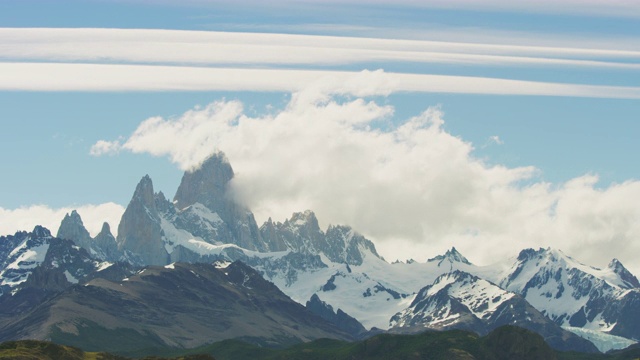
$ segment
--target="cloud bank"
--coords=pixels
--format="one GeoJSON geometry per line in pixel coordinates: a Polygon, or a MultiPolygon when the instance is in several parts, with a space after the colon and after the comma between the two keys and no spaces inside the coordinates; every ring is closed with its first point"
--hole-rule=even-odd
{"type": "Polygon", "coordinates": [[[249,205],[260,221],[270,217],[282,221],[295,211],[313,209],[324,224],[348,224],[374,240],[387,259],[412,258],[423,260],[452,246],[458,247],[476,262],[486,264],[506,256],[512,256],[525,247],[551,247],[563,249],[580,260],[602,267],[613,257],[618,257],[631,268],[638,271],[633,255],[640,251],[640,204],[634,200],[640,198],[640,182],[630,181],[602,189],[597,187],[597,175],[586,175],[556,186],[537,180],[535,167],[517,167],[491,166],[474,157],[472,144],[443,130],[445,116],[441,109],[434,107],[400,123],[392,121],[393,107],[360,97],[331,95],[317,89],[294,93],[288,106],[275,114],[258,117],[248,116],[239,101],[218,101],[171,119],[156,117],[143,121],[132,135],[111,144],[120,150],[166,156],[184,170],[196,167],[214,150],[223,150],[237,173],[232,187],[237,198],[249,205]]]}
{"type": "Polygon", "coordinates": [[[18,231],[30,231],[37,225],[43,226],[50,230],[55,237],[61,222],[65,215],[73,210],[77,210],[83,221],[84,225],[92,236],[96,236],[100,231],[104,222],[108,222],[114,236],[116,236],[119,222],[125,208],[121,205],[110,202],[108,203],[94,205],[88,204],[76,206],[70,206],[59,208],[54,208],[44,205],[35,205],[22,207],[14,209],[7,209],[0,207],[0,235],[13,234],[18,231]]]}

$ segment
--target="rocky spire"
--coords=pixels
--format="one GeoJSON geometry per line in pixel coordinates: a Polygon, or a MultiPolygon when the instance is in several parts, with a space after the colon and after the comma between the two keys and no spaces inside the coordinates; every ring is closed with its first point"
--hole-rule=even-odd
{"type": "Polygon", "coordinates": [[[84,225],[80,215],[79,215],[75,209],[70,213],[66,214],[61,223],[57,233],[58,238],[71,240],[77,245],[89,250],[91,243],[91,237],[84,225]]]}
{"type": "Polygon", "coordinates": [[[183,209],[198,202],[204,205],[212,211],[217,212],[224,209],[225,205],[229,202],[227,198],[227,189],[229,181],[233,178],[234,174],[233,170],[226,157],[223,153],[219,152],[212,155],[202,163],[200,167],[192,171],[185,172],[181,182],[174,197],[174,203],[178,209],[183,209]]]}
{"type": "MultiPolygon", "coordinates": [[[[185,172],[174,198],[174,204],[178,210],[183,210],[196,203],[200,203],[212,212],[217,214],[223,221],[228,231],[229,239],[215,239],[223,242],[232,243],[249,250],[265,251],[269,250],[262,241],[260,232],[253,216],[249,209],[235,201],[229,194],[228,189],[229,183],[235,174],[224,153],[219,152],[212,155],[202,163],[200,167],[194,170],[185,172]]],[[[227,231],[220,231],[225,234],[227,231]]]]}
{"type": "Polygon", "coordinates": [[[109,224],[105,221],[100,232],[93,240],[93,244],[96,249],[97,247],[97,252],[100,253],[103,260],[114,261],[119,260],[122,254],[118,249],[116,240],[111,232],[109,224]]]}
{"type": "Polygon", "coordinates": [[[168,262],[168,255],[164,247],[162,239],[162,231],[160,223],[160,217],[157,211],[152,182],[151,178],[146,174],[138,184],[132,198],[125,211],[121,219],[118,229],[117,245],[119,251],[130,252],[139,255],[142,261],[146,264],[163,265],[168,262]]]}

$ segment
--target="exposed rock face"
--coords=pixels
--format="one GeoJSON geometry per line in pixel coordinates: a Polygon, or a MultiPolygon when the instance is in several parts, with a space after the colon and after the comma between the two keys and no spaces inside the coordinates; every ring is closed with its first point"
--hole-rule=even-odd
{"type": "Polygon", "coordinates": [[[317,256],[324,253],[331,262],[360,265],[367,254],[380,258],[371,242],[347,226],[330,226],[326,233],[321,230],[315,214],[310,211],[295,213],[283,223],[274,223],[270,218],[259,230],[251,212],[244,206],[236,202],[229,194],[229,183],[235,174],[223,153],[216,153],[209,158],[197,169],[185,172],[173,202],[168,201],[161,192],[155,194],[150,178],[146,176],[140,181],[119,225],[117,242],[119,251],[123,252],[125,258],[143,265],[150,264],[162,265],[178,261],[210,261],[220,259],[241,260],[260,267],[257,260],[248,258],[242,251],[227,247],[231,244],[248,251],[270,252],[291,251],[300,254],[310,262],[284,265],[280,260],[269,262],[280,270],[265,267],[264,272],[271,273],[287,268],[287,279],[295,280],[297,269],[312,269],[318,266],[317,256]]]}
{"type": "Polygon", "coordinates": [[[57,233],[56,237],[63,239],[68,239],[73,241],[79,246],[89,250],[91,246],[92,239],[89,233],[86,229],[80,216],[75,209],[70,214],[66,214],[62,221],[57,233]]]}
{"type": "Polygon", "coordinates": [[[294,213],[291,218],[286,220],[282,223],[274,223],[270,218],[260,229],[262,237],[269,247],[278,251],[283,250],[290,250],[296,252],[315,254],[324,254],[331,262],[353,265],[362,265],[365,254],[370,253],[374,256],[380,258],[372,242],[356,232],[348,226],[329,226],[326,233],[320,229],[317,218],[311,210],[294,213]]]}
{"type": "Polygon", "coordinates": [[[116,239],[112,234],[108,223],[104,221],[102,228],[100,232],[93,240],[93,245],[91,249],[89,249],[90,254],[92,249],[97,253],[95,254],[99,259],[113,261],[119,260],[123,254],[118,250],[116,239]]]}
{"type": "Polygon", "coordinates": [[[123,254],[118,249],[116,239],[111,233],[109,224],[105,222],[100,232],[95,238],[91,238],[89,233],[84,226],[81,217],[74,209],[70,214],[66,214],[60,225],[57,236],[58,238],[71,240],[77,245],[85,249],[95,258],[106,261],[117,261],[121,259],[123,254]]]}
{"type": "Polygon", "coordinates": [[[118,229],[118,238],[117,236],[118,249],[127,253],[132,253],[139,257],[144,264],[154,264],[163,265],[168,263],[169,256],[163,245],[162,236],[161,220],[157,210],[152,181],[150,177],[146,174],[138,184],[132,198],[121,219],[118,229]]]}
{"type": "Polygon", "coordinates": [[[207,159],[197,170],[185,172],[180,185],[174,197],[175,207],[180,211],[197,203],[201,204],[213,213],[220,217],[228,231],[222,231],[216,240],[225,243],[232,243],[249,250],[264,251],[268,250],[261,240],[259,231],[253,214],[245,207],[239,204],[230,197],[228,191],[229,183],[233,177],[234,173],[231,166],[223,153],[216,153],[207,159]]]}
{"type": "Polygon", "coordinates": [[[381,258],[377,252],[373,243],[360,234],[356,232],[349,226],[337,225],[339,226],[329,226],[326,233],[326,242],[320,244],[326,247],[318,249],[322,252],[333,262],[339,263],[343,262],[350,265],[361,265],[363,262],[363,255],[368,252],[379,258],[381,258]]]}

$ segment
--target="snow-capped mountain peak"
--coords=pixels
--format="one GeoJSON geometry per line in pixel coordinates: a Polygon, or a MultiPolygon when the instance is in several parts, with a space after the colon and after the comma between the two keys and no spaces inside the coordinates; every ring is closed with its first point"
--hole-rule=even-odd
{"type": "Polygon", "coordinates": [[[452,249],[446,251],[445,255],[439,255],[435,257],[428,259],[427,262],[437,262],[438,266],[440,266],[444,264],[449,265],[447,264],[452,264],[457,262],[469,265],[473,265],[454,247],[450,248],[452,249]]]}
{"type": "Polygon", "coordinates": [[[512,298],[515,294],[506,291],[487,281],[462,271],[456,270],[455,271],[441,275],[431,284],[421,289],[409,307],[402,312],[395,315],[391,321],[393,327],[419,327],[439,329],[450,327],[459,322],[477,321],[489,318],[502,303],[512,298]],[[470,315],[473,320],[468,319],[470,315]]]}
{"type": "Polygon", "coordinates": [[[636,287],[637,279],[626,270],[619,261],[612,261],[606,269],[600,269],[585,265],[555,249],[527,249],[522,251],[513,265],[503,277],[499,284],[504,288],[520,294],[532,305],[559,325],[584,328],[632,338],[637,337],[640,327],[637,323],[638,310],[634,303],[640,302],[640,290],[636,287]]]}
{"type": "Polygon", "coordinates": [[[608,265],[607,268],[611,270],[622,282],[619,286],[626,288],[640,288],[640,283],[637,278],[637,277],[627,270],[624,266],[619,260],[614,258],[608,265]]]}

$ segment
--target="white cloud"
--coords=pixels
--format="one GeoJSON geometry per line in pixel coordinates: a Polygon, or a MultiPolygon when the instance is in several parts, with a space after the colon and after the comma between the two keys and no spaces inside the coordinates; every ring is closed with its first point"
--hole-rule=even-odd
{"type": "MultiPolygon", "coordinates": [[[[518,37],[517,42],[503,36],[500,44],[445,41],[406,40],[336,36],[190,31],[168,30],[116,29],[16,28],[0,28],[0,59],[7,61],[44,61],[200,65],[232,66],[237,65],[260,65],[264,66],[283,65],[340,65],[373,62],[397,62],[516,66],[552,66],[598,68],[639,69],[640,65],[628,61],[640,58],[640,49],[626,50],[620,39],[603,39],[594,44],[592,39],[568,40],[553,46],[535,46],[540,36],[522,41],[527,34],[512,34],[510,38],[518,37]],[[579,48],[586,43],[593,48],[579,48]],[[616,44],[622,48],[611,49],[616,44]]],[[[487,30],[475,30],[474,36],[487,30]]],[[[468,37],[455,34],[458,39],[468,37]]],[[[444,30],[453,34],[456,30],[444,30]]]]}
{"type": "Polygon", "coordinates": [[[100,231],[104,222],[108,222],[114,236],[117,236],[117,228],[121,217],[125,209],[121,205],[110,202],[97,205],[86,204],[77,206],[70,206],[59,208],[54,208],[44,205],[34,205],[11,209],[0,208],[0,235],[13,234],[18,231],[31,231],[37,224],[45,227],[51,231],[52,235],[56,235],[61,222],[65,215],[75,209],[81,217],[85,226],[92,236],[97,235],[100,231]]]}
{"type": "Polygon", "coordinates": [[[90,155],[94,156],[109,155],[114,155],[118,153],[121,149],[121,145],[119,140],[111,141],[105,141],[101,140],[92,145],[90,151],[90,155]]]}
{"type": "Polygon", "coordinates": [[[497,145],[503,145],[504,143],[504,142],[499,136],[495,135],[491,136],[490,135],[489,141],[497,145]]]}
{"type": "Polygon", "coordinates": [[[607,86],[555,83],[478,77],[396,73],[388,73],[381,70],[355,72],[339,71],[265,69],[213,68],[166,66],[43,63],[0,63],[0,90],[43,91],[226,91],[294,92],[318,86],[323,91],[361,96],[384,95],[394,92],[425,92],[512,95],[534,95],[605,98],[640,99],[640,87],[607,86]]]}
{"type": "Polygon", "coordinates": [[[295,211],[313,209],[324,224],[349,224],[373,239],[387,258],[414,258],[423,260],[451,246],[457,246],[474,261],[485,264],[515,254],[524,247],[553,247],[562,249],[579,259],[597,266],[604,266],[612,257],[618,257],[635,271],[640,271],[633,256],[640,251],[640,226],[637,221],[640,215],[640,182],[632,181],[602,189],[596,187],[597,177],[591,176],[581,177],[557,186],[536,180],[537,169],[530,167],[509,168],[502,166],[490,166],[472,156],[473,145],[442,130],[444,116],[440,108],[432,108],[396,126],[388,120],[395,108],[356,97],[336,99],[317,89],[295,93],[287,108],[273,115],[261,117],[248,116],[238,101],[221,101],[190,111],[175,119],[152,118],[144,121],[122,146],[128,150],[168,157],[184,169],[194,167],[211,152],[218,148],[226,153],[237,174],[232,186],[238,198],[248,204],[260,221],[269,216],[281,221],[295,211]]]}

